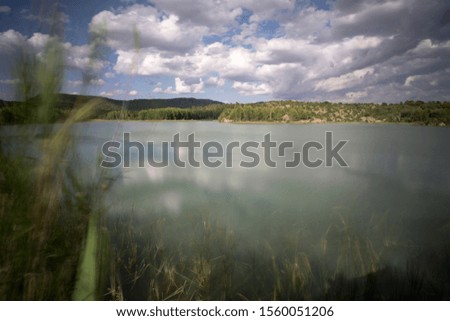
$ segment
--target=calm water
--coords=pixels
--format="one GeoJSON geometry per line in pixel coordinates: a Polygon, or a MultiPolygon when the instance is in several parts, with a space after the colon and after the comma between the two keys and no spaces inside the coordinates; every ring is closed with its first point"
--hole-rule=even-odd
{"type": "MultiPolygon", "coordinates": [[[[189,168],[177,168],[173,164],[165,169],[148,166],[138,169],[136,151],[131,156],[131,168],[110,170],[117,180],[107,199],[110,215],[132,215],[138,218],[141,226],[157,217],[166,216],[181,220],[191,215],[201,214],[217,218],[232,231],[241,248],[266,241],[276,253],[295,243],[313,253],[318,252],[323,241],[327,241],[329,251],[335,250],[342,231],[347,230],[368,240],[381,259],[392,264],[403,264],[406,259],[426,248],[439,246],[450,232],[450,128],[440,128],[397,125],[369,125],[355,124],[313,125],[225,124],[213,122],[99,122],[79,124],[74,128],[79,141],[78,160],[81,172],[92,173],[99,169],[96,160],[103,142],[112,139],[120,140],[124,132],[131,132],[131,139],[142,142],[153,141],[160,157],[161,141],[170,141],[177,132],[183,140],[192,132],[202,144],[215,140],[224,146],[231,141],[262,141],[265,134],[270,133],[274,142],[292,141],[297,152],[306,141],[324,142],[326,130],[333,132],[334,140],[348,140],[341,153],[349,167],[334,166],[311,169],[301,165],[295,168],[270,168],[263,164],[255,168],[242,168],[237,165],[245,157],[237,153],[233,154],[234,168],[189,168]]],[[[186,237],[179,231],[173,231],[169,238],[186,237]]],[[[197,150],[196,159],[202,160],[201,150],[197,150]]],[[[311,154],[312,158],[324,154],[317,152],[311,154]]]]}

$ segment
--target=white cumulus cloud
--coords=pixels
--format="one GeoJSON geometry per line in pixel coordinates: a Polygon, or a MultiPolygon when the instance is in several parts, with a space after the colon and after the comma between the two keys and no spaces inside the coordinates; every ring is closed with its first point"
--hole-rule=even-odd
{"type": "Polygon", "coordinates": [[[162,89],[160,84],[159,83],[153,91],[153,92],[157,93],[176,94],[177,94],[199,93],[203,92],[204,86],[202,79],[194,80],[196,79],[187,79],[183,80],[176,76],[175,81],[175,88],[172,86],[167,87],[169,88],[163,89],[162,89]]]}

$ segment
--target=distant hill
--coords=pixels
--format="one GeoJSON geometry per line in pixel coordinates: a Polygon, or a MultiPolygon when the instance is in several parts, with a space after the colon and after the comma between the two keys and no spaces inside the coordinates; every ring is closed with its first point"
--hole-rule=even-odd
{"type": "MultiPolygon", "coordinates": [[[[222,104],[222,102],[207,99],[185,98],[159,99],[146,99],[124,100],[119,100],[102,97],[83,95],[63,94],[59,94],[58,99],[57,108],[65,110],[71,109],[76,105],[92,99],[99,99],[105,102],[105,105],[109,105],[112,110],[120,110],[124,108],[131,111],[137,111],[151,109],[171,107],[180,108],[188,108],[200,106],[205,106],[213,104],[222,104]]],[[[11,101],[5,101],[0,99],[0,108],[12,106],[17,104],[17,102],[11,101]]],[[[30,105],[38,104],[41,97],[37,96],[27,100],[30,105]]]]}
{"type": "Polygon", "coordinates": [[[92,96],[88,96],[65,94],[59,94],[59,98],[58,107],[62,109],[70,109],[77,104],[81,103],[88,100],[97,98],[103,100],[106,104],[110,106],[111,110],[120,110],[124,108],[130,111],[137,111],[151,109],[171,107],[182,108],[190,108],[196,106],[206,106],[212,104],[222,104],[222,102],[207,99],[185,98],[159,99],[146,99],[124,100],[117,100],[108,98],[92,96]]]}
{"type": "MultiPolygon", "coordinates": [[[[97,102],[92,113],[92,118],[105,118],[108,114],[125,110],[130,113],[138,112],[143,110],[169,108],[189,109],[193,107],[202,107],[213,104],[216,105],[222,105],[222,102],[207,99],[185,98],[161,99],[148,99],[124,100],[118,100],[102,97],[83,95],[62,94],[57,95],[55,119],[64,119],[70,110],[81,106],[89,100],[97,99],[97,102]]],[[[33,118],[32,114],[37,110],[41,102],[40,95],[23,102],[6,101],[0,100],[0,124],[11,123],[22,123],[33,118]]]]}

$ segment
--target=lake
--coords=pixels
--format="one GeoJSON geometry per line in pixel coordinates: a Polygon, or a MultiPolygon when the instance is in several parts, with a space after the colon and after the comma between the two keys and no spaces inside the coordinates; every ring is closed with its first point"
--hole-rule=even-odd
{"type": "MultiPolygon", "coordinates": [[[[139,166],[137,148],[131,149],[129,168],[104,169],[105,173],[114,177],[114,183],[106,198],[109,216],[119,218],[118,222],[132,231],[137,244],[154,244],[157,235],[157,243],[174,257],[174,266],[191,256],[207,257],[212,260],[229,254],[245,268],[255,255],[262,261],[279,258],[280,271],[291,258],[307,257],[310,268],[326,275],[344,274],[349,277],[360,277],[386,266],[403,268],[411,262],[424,262],[430,253],[436,253],[435,266],[441,265],[441,257],[445,258],[450,230],[450,128],[381,124],[331,124],[309,125],[281,124],[233,124],[188,121],[184,122],[89,122],[75,125],[74,133],[77,138],[77,162],[80,172],[92,174],[99,170],[98,160],[102,143],[111,140],[121,141],[124,133],[130,133],[131,141],[153,142],[155,158],[162,159],[162,141],[170,142],[178,132],[183,141],[193,132],[200,145],[213,140],[224,147],[231,142],[262,142],[267,134],[278,143],[289,141],[295,146],[283,156],[271,156],[280,165],[274,168],[265,165],[262,149],[252,149],[260,158],[260,164],[252,168],[242,168],[240,162],[252,159],[235,150],[232,155],[232,167],[220,166],[212,169],[206,166],[180,168],[173,164],[174,155],[169,148],[169,167],[156,168],[146,163],[144,167],[139,166]],[[293,150],[300,151],[305,143],[313,141],[325,145],[326,132],[332,132],[334,145],[341,140],[347,142],[339,152],[348,166],[343,167],[333,161],[333,166],[310,168],[302,164],[293,168],[285,168],[283,160],[293,158],[293,150]]],[[[130,298],[149,297],[145,290],[149,283],[130,291],[130,298]]],[[[309,159],[314,160],[323,156],[323,152],[312,148],[309,159]]],[[[194,158],[200,161],[204,158],[202,148],[196,148],[194,158]]],[[[188,156],[185,150],[180,150],[180,159],[188,160],[188,156]]],[[[2,135],[13,135],[14,130],[4,130],[2,135]]],[[[113,236],[117,244],[119,238],[113,236]]]]}

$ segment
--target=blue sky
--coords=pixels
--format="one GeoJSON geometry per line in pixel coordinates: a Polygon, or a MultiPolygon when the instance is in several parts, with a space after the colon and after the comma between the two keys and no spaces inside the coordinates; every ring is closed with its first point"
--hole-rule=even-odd
{"type": "Polygon", "coordinates": [[[14,99],[14,87],[18,81],[12,70],[22,49],[26,47],[39,57],[50,36],[58,34],[64,43],[65,53],[64,93],[85,93],[120,99],[190,97],[214,99],[229,102],[247,102],[277,99],[291,99],[311,101],[378,102],[396,102],[410,99],[433,100],[450,100],[450,2],[443,0],[338,0],[334,1],[322,0],[233,0],[223,1],[201,0],[192,1],[170,0],[59,1],[0,1],[0,81],[0,99],[14,99]],[[91,59],[89,41],[98,33],[106,36],[99,55],[91,59]],[[82,84],[85,74],[95,75],[87,87],[82,84]]]}

